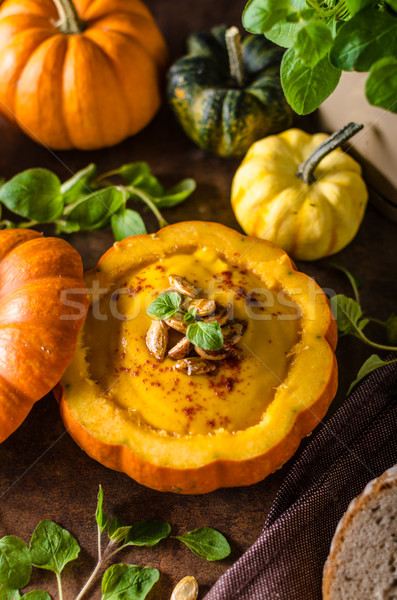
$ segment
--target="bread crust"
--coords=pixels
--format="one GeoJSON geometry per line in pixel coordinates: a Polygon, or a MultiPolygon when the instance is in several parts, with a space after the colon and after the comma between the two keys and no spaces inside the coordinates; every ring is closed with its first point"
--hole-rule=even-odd
{"type": "MultiPolygon", "coordinates": [[[[344,542],[355,517],[361,512],[367,510],[370,504],[375,498],[379,497],[383,490],[397,488],[397,464],[384,472],[379,478],[371,480],[366,486],[361,494],[351,501],[345,513],[339,522],[335,532],[334,537],[331,543],[329,555],[324,566],[322,591],[323,593],[323,600],[338,600],[332,590],[332,585],[337,577],[341,559],[340,556],[344,542]]],[[[396,505],[396,514],[397,512],[397,503],[396,505]]]]}

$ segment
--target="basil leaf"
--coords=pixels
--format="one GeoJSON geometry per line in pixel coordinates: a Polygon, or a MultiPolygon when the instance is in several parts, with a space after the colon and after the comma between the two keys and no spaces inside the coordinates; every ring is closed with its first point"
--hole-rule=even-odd
{"type": "Polygon", "coordinates": [[[349,11],[350,15],[354,15],[361,10],[369,6],[376,6],[377,2],[376,0],[345,0],[345,3],[349,11]]]}
{"type": "Polygon", "coordinates": [[[363,379],[373,371],[382,366],[383,366],[389,363],[385,361],[377,355],[373,354],[366,360],[360,369],[355,380],[353,381],[348,390],[347,394],[348,396],[351,392],[358,384],[363,379]]]}
{"type": "Polygon", "coordinates": [[[243,12],[242,21],[246,30],[252,33],[264,33],[279,21],[284,20],[288,13],[289,9],[289,0],[249,0],[243,12]]]}
{"type": "Polygon", "coordinates": [[[306,0],[290,0],[290,9],[296,9],[288,13],[285,21],[280,21],[274,25],[266,32],[265,37],[271,41],[282,47],[289,48],[295,43],[296,37],[298,32],[302,26],[302,22],[300,20],[300,11],[304,10],[306,6],[306,0]],[[299,18],[295,20],[294,14],[299,18]]]}
{"type": "Polygon", "coordinates": [[[24,541],[17,537],[13,536],[6,536],[0,539],[0,584],[8,588],[15,589],[19,589],[25,587],[29,582],[31,573],[32,559],[28,548],[24,541]]]}
{"type": "Polygon", "coordinates": [[[304,64],[295,54],[293,48],[289,48],[285,53],[282,60],[280,74],[283,89],[287,100],[295,112],[301,115],[313,112],[332,92],[337,86],[341,73],[331,65],[327,55],[314,66],[310,67],[304,64]]]}
{"type": "Polygon", "coordinates": [[[128,237],[135,235],[143,234],[147,233],[146,227],[141,216],[134,210],[123,208],[111,217],[111,224],[114,236],[116,241],[120,241],[128,237]]]}
{"type": "Polygon", "coordinates": [[[108,568],[105,573],[102,580],[102,600],[143,600],[147,595],[153,586],[159,579],[159,570],[148,567],[141,567],[136,565],[116,564],[108,568]]]}
{"type": "Polygon", "coordinates": [[[170,534],[171,528],[169,523],[161,521],[151,520],[153,521],[141,521],[133,523],[129,530],[128,534],[125,540],[125,545],[146,546],[150,547],[155,545],[170,534]]]}
{"type": "Polygon", "coordinates": [[[149,165],[145,162],[137,162],[123,165],[118,169],[112,172],[113,175],[118,174],[122,176],[129,184],[134,185],[139,185],[139,182],[146,177],[151,175],[151,171],[149,165]]]}
{"type": "Polygon", "coordinates": [[[103,510],[103,490],[101,485],[99,485],[99,490],[97,500],[96,517],[96,521],[101,534],[104,530],[108,525],[108,519],[106,515],[103,510]]]}
{"type": "Polygon", "coordinates": [[[357,333],[363,330],[368,323],[368,319],[362,319],[362,309],[358,302],[341,294],[337,294],[330,299],[330,303],[333,313],[337,320],[338,330],[340,336],[349,335],[357,335],[357,333]]]}
{"type": "Polygon", "coordinates": [[[52,600],[50,595],[46,592],[42,590],[34,590],[24,594],[21,598],[21,600],[52,600]]]}
{"type": "Polygon", "coordinates": [[[77,558],[80,548],[75,538],[67,531],[54,522],[47,520],[43,520],[37,526],[33,533],[30,545],[30,550],[32,558],[32,564],[37,567],[52,571],[59,575],[67,563],[77,558]]]}
{"type": "Polygon", "coordinates": [[[66,209],[67,217],[67,223],[76,224],[82,230],[94,230],[106,227],[110,220],[111,216],[117,212],[124,204],[124,195],[117,187],[108,187],[93,193],[83,198],[77,203],[71,207],[71,210],[66,209]]]}
{"type": "Polygon", "coordinates": [[[229,555],[231,551],[230,545],[225,537],[221,533],[214,529],[209,527],[201,527],[181,536],[176,536],[176,538],[183,543],[196,555],[209,561],[214,561],[223,559],[229,555]]]}
{"type": "Polygon", "coordinates": [[[78,171],[69,179],[62,183],[61,188],[64,204],[68,205],[73,203],[81,197],[90,194],[92,190],[91,191],[90,185],[94,179],[97,173],[97,169],[96,164],[92,163],[83,169],[78,171]]]}
{"type": "Polygon", "coordinates": [[[18,174],[2,186],[0,188],[0,200],[7,208],[20,216],[43,223],[53,221],[61,215],[63,210],[63,202],[61,192],[61,183],[57,176],[50,171],[38,168],[24,171],[18,174]]]}
{"type": "Polygon", "coordinates": [[[223,344],[223,337],[221,329],[218,322],[212,322],[196,321],[188,326],[186,333],[186,337],[196,346],[205,350],[218,350],[222,348],[223,344]]]}
{"type": "Polygon", "coordinates": [[[19,600],[21,596],[18,589],[11,589],[7,587],[3,586],[0,586],[0,600],[19,600]]]}
{"type": "Polygon", "coordinates": [[[368,8],[357,14],[341,26],[336,35],[330,54],[331,63],[336,67],[348,71],[368,71],[377,60],[387,56],[394,56],[397,52],[397,18],[385,12],[380,12],[376,9],[368,8]]]}
{"type": "Polygon", "coordinates": [[[313,21],[300,28],[297,34],[294,48],[296,57],[300,59],[306,66],[314,67],[328,52],[332,45],[333,41],[332,35],[330,30],[324,22],[320,21],[313,21]]]}
{"type": "Polygon", "coordinates": [[[123,526],[121,519],[115,517],[111,522],[108,528],[108,537],[116,543],[120,543],[124,542],[127,535],[130,529],[130,526],[123,526]]]}
{"type": "Polygon", "coordinates": [[[372,66],[366,84],[366,96],[370,103],[376,106],[383,108],[392,112],[397,112],[397,59],[394,57],[388,57],[379,60],[372,66]]]}
{"type": "Polygon", "coordinates": [[[165,320],[172,316],[179,309],[182,299],[178,292],[166,292],[157,297],[149,306],[146,311],[149,315],[157,317],[163,320],[165,320]]]}
{"type": "Polygon", "coordinates": [[[189,178],[183,180],[176,185],[170,189],[162,196],[157,198],[153,198],[156,205],[160,208],[168,208],[177,205],[182,202],[193,193],[196,188],[196,184],[195,180],[189,178]]]}
{"type": "Polygon", "coordinates": [[[195,321],[195,317],[197,309],[197,307],[193,307],[189,309],[189,311],[185,314],[184,318],[184,322],[189,323],[191,323],[195,321]]]}
{"type": "Polygon", "coordinates": [[[393,346],[397,345],[397,315],[393,314],[388,317],[388,318],[385,323],[387,335],[389,341],[393,346]]]}

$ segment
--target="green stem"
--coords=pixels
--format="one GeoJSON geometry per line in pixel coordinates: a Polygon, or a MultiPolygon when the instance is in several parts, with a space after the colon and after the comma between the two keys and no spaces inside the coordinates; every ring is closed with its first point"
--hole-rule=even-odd
{"type": "Polygon", "coordinates": [[[386,322],[376,318],[372,317],[367,317],[368,320],[372,322],[376,323],[384,327],[386,326],[386,322]]]}
{"type": "Polygon", "coordinates": [[[63,33],[68,34],[77,34],[82,32],[84,28],[83,24],[79,17],[73,2],[72,0],[53,0],[58,12],[59,19],[56,23],[56,27],[63,33]]]}
{"type": "Polygon", "coordinates": [[[167,226],[168,224],[158,209],[154,204],[148,195],[143,192],[137,188],[132,186],[128,186],[128,191],[132,194],[136,196],[144,202],[152,211],[156,217],[158,221],[160,228],[167,226]]]}
{"type": "Polygon", "coordinates": [[[61,577],[60,573],[56,573],[56,576],[58,588],[58,592],[59,600],[63,600],[63,595],[62,586],[61,577]]]}
{"type": "Polygon", "coordinates": [[[225,39],[228,53],[230,72],[231,76],[237,83],[239,87],[242,87],[244,83],[244,73],[243,54],[240,34],[238,28],[233,26],[226,30],[225,39]]]}
{"type": "Polygon", "coordinates": [[[98,526],[98,560],[96,565],[90,576],[77,596],[74,600],[81,600],[91,586],[99,571],[103,565],[114,553],[109,553],[110,548],[113,546],[114,542],[110,541],[102,555],[101,548],[101,539],[100,530],[98,526]]]}
{"type": "Polygon", "coordinates": [[[352,122],[333,134],[324,142],[315,149],[303,163],[299,164],[296,175],[305,183],[310,185],[316,181],[314,174],[314,172],[317,166],[324,157],[344,143],[365,126],[352,122]]]}
{"type": "Polygon", "coordinates": [[[366,343],[371,346],[382,350],[391,351],[397,351],[397,347],[389,346],[377,343],[370,340],[369,340],[361,330],[357,330],[357,334],[359,338],[360,338],[366,343]]]}
{"type": "Polygon", "coordinates": [[[16,224],[17,228],[23,228],[21,229],[28,228],[35,226],[39,224],[39,221],[33,220],[29,221],[16,224]]]}

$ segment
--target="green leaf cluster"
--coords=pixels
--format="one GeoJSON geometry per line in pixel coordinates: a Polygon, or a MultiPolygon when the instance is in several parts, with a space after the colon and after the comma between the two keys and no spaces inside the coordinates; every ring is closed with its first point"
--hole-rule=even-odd
{"type": "MultiPolygon", "coordinates": [[[[346,275],[353,289],[355,299],[349,297],[342,294],[337,294],[330,298],[330,305],[337,322],[339,336],[352,335],[358,338],[368,345],[382,350],[391,351],[397,351],[397,315],[391,314],[386,321],[382,321],[376,318],[364,318],[362,308],[360,304],[359,291],[360,282],[347,268],[331,262],[331,265],[340,270],[346,275]],[[378,343],[371,340],[364,334],[364,328],[372,321],[386,328],[385,329],[390,346],[378,343]]],[[[378,368],[397,361],[397,359],[386,361],[376,354],[372,354],[363,364],[358,373],[356,378],[349,387],[348,394],[369,374],[373,371],[378,368]]]]}
{"type": "MultiPolygon", "coordinates": [[[[62,589],[61,574],[65,566],[79,556],[80,548],[75,538],[67,531],[54,522],[44,519],[37,526],[32,536],[29,548],[22,539],[14,536],[6,536],[0,539],[0,600],[51,600],[50,594],[42,590],[31,591],[21,596],[20,589],[28,585],[33,567],[49,570],[55,573],[57,579],[59,600],[62,600],[62,589]]],[[[81,600],[92,584],[101,568],[111,558],[128,546],[141,546],[152,547],[170,535],[171,527],[169,523],[158,520],[146,521],[138,521],[129,526],[124,526],[120,518],[116,517],[110,521],[103,509],[103,489],[99,486],[96,511],[95,515],[98,533],[98,562],[91,575],[75,599],[81,600]],[[106,530],[109,542],[102,553],[101,536],[106,530]]],[[[112,565],[106,569],[102,579],[102,600],[144,600],[160,576],[158,569],[121,563],[112,565]]],[[[191,549],[194,554],[209,561],[221,560],[230,554],[230,547],[226,539],[220,532],[208,527],[204,527],[175,537],[191,549]]]]}
{"type": "Polygon", "coordinates": [[[146,227],[140,213],[128,207],[129,201],[139,201],[152,211],[161,227],[167,224],[159,209],[172,207],[182,202],[194,191],[196,185],[193,179],[185,179],[169,190],[165,190],[158,180],[151,172],[149,165],[143,161],[124,165],[98,177],[96,165],[92,163],[75,174],[62,184],[57,176],[49,170],[38,168],[25,170],[0,186],[0,203],[17,216],[29,220],[15,223],[6,219],[0,222],[1,227],[29,227],[44,223],[55,223],[57,233],[70,233],[82,230],[88,231],[101,229],[111,226],[116,240],[121,240],[128,236],[146,233],[146,227]],[[112,181],[115,176],[123,183],[117,184],[112,181]]]}
{"type": "Polygon", "coordinates": [[[282,60],[280,73],[283,90],[288,101],[297,114],[307,114],[313,111],[330,95],[337,85],[342,71],[360,71],[369,72],[366,87],[366,96],[370,103],[397,113],[397,9],[395,0],[248,0],[243,15],[244,28],[253,33],[263,33],[266,38],[287,49],[282,60]]]}
{"type": "Polygon", "coordinates": [[[186,336],[192,344],[200,348],[211,351],[216,350],[220,350],[223,346],[223,336],[221,328],[218,322],[206,322],[198,319],[196,315],[196,310],[194,307],[187,312],[181,307],[182,297],[178,292],[165,292],[154,299],[147,309],[147,314],[163,320],[165,320],[177,313],[183,315],[184,321],[189,324],[186,331],[186,336]]]}

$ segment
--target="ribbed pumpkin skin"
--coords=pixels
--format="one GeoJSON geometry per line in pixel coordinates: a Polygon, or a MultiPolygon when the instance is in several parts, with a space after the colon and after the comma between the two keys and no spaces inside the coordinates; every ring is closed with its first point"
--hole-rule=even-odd
{"type": "Polygon", "coordinates": [[[75,0],[74,4],[86,28],[82,33],[73,35],[63,34],[54,26],[58,14],[52,0],[6,0],[0,10],[0,110],[36,141],[55,149],[92,149],[111,146],[136,133],[148,124],[160,106],[160,80],[168,55],[164,40],[147,8],[140,0],[75,0]]]}
{"type": "Polygon", "coordinates": [[[50,391],[58,381],[73,355],[78,333],[84,319],[88,302],[85,285],[82,278],[83,268],[80,256],[67,242],[58,238],[45,238],[37,232],[29,230],[8,230],[0,232],[0,441],[5,440],[24,420],[34,403],[50,391]],[[75,290],[65,299],[71,302],[78,302],[80,306],[69,306],[62,301],[62,291],[75,290]]]}
{"type": "Polygon", "coordinates": [[[280,84],[279,69],[283,51],[273,45],[262,36],[248,36],[242,41],[245,78],[244,86],[240,89],[231,78],[225,38],[226,26],[213,29],[211,33],[198,33],[188,37],[188,55],[179,60],[171,67],[168,77],[168,97],[174,111],[186,134],[204,150],[226,157],[238,157],[243,155],[254,141],[268,134],[278,132],[289,126],[292,121],[292,113],[286,101],[280,84]]]}

